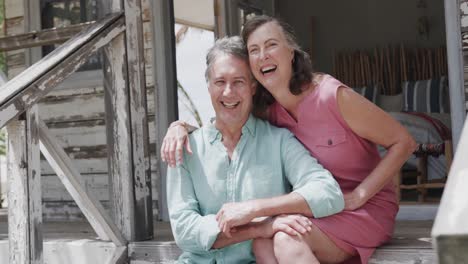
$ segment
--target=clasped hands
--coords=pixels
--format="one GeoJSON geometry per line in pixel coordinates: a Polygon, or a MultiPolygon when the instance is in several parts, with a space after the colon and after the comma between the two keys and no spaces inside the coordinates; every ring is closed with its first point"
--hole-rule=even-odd
{"type": "MultiPolygon", "coordinates": [[[[276,233],[282,231],[292,236],[303,235],[312,230],[312,223],[308,217],[298,214],[284,214],[272,217],[268,217],[260,221],[256,222],[255,227],[262,238],[271,238],[276,233]]],[[[224,204],[217,214],[216,219],[220,229],[227,237],[231,238],[233,233],[237,232],[237,228],[250,223],[258,217],[261,217],[251,201],[244,201],[246,202],[228,203],[224,204]]]]}

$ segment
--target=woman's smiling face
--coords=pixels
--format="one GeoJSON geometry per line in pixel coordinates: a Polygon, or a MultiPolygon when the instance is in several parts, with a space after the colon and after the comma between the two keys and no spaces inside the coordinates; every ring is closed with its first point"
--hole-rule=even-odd
{"type": "Polygon", "coordinates": [[[260,26],[251,33],[247,40],[247,47],[251,69],[256,79],[267,89],[274,94],[273,87],[288,87],[292,74],[292,61],[294,57],[294,51],[290,46],[280,26],[275,22],[269,22],[260,26]]]}

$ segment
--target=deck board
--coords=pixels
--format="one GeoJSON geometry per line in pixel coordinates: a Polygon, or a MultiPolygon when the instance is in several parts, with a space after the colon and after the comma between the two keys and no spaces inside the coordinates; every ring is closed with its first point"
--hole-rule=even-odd
{"type": "MultiPolygon", "coordinates": [[[[388,243],[377,250],[369,263],[437,263],[436,255],[432,247],[430,232],[432,227],[433,221],[397,221],[393,239],[388,243]]],[[[174,242],[169,223],[155,222],[154,227],[155,239],[150,241],[134,242],[129,245],[129,255],[132,264],[171,263],[180,253],[180,251],[174,242]]],[[[61,242],[72,243],[76,246],[77,241],[84,241],[83,245],[88,246],[94,243],[102,248],[106,247],[104,242],[97,240],[97,236],[90,226],[87,222],[44,222],[44,232],[45,246],[53,244],[56,245],[61,242]]],[[[0,213],[0,253],[2,250],[2,243],[7,242],[7,226],[6,217],[0,213]]],[[[82,252],[87,252],[83,259],[90,258],[89,254],[95,254],[99,251],[92,251],[88,249],[82,252]]],[[[51,249],[45,249],[45,254],[51,254],[51,249]]],[[[1,257],[0,258],[0,263],[3,263],[1,257]]],[[[109,248],[104,249],[109,251],[109,248]]]]}

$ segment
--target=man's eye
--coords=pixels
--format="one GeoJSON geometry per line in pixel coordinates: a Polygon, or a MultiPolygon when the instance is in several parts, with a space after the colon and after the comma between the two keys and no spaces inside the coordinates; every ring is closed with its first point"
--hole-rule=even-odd
{"type": "Polygon", "coordinates": [[[226,82],[222,81],[217,81],[214,83],[218,86],[220,86],[224,84],[226,82]]]}

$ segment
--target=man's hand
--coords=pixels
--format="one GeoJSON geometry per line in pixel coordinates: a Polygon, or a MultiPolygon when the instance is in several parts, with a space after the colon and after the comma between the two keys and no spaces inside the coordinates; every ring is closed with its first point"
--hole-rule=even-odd
{"type": "Polygon", "coordinates": [[[216,216],[220,230],[228,237],[230,238],[232,237],[230,233],[232,228],[246,224],[256,217],[255,212],[254,206],[253,206],[252,202],[246,201],[245,202],[231,203],[227,203],[223,205],[219,211],[216,216]]]}

